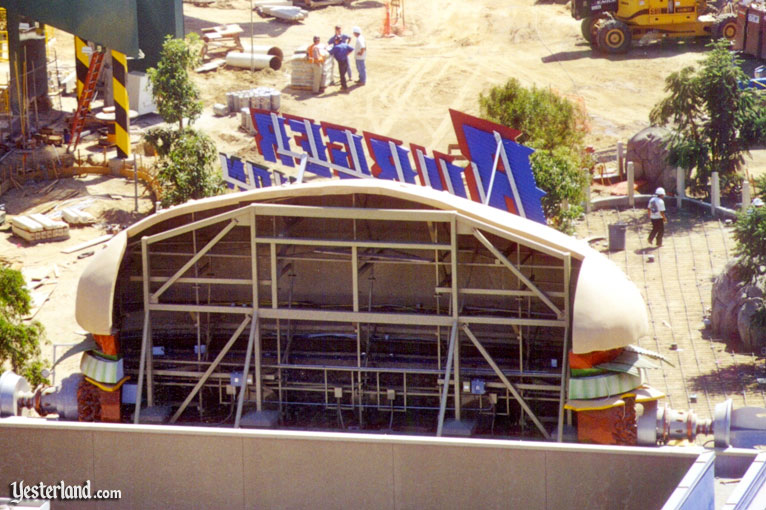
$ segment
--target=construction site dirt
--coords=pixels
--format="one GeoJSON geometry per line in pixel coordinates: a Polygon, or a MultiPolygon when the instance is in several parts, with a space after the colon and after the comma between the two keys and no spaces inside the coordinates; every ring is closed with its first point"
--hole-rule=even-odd
{"type": "MultiPolygon", "coordinates": [[[[308,45],[316,34],[325,42],[339,23],[350,36],[354,26],[360,27],[368,45],[367,82],[363,87],[353,82],[349,93],[341,93],[338,81],[318,94],[290,88],[290,66],[286,62],[279,71],[223,68],[195,75],[206,108],[195,125],[214,137],[219,151],[261,163],[252,137],[239,129],[239,116],[215,117],[213,103],[226,103],[226,92],[264,86],[281,91],[281,112],[356,128],[444,152],[455,140],[448,108],[479,115],[479,95],[513,77],[524,85],[551,88],[582,105],[589,115],[587,143],[597,149],[610,148],[648,126],[649,111],[664,95],[664,79],[669,73],[698,62],[705,54],[705,41],[635,43],[630,54],[608,57],[592,51],[580,34],[579,22],[571,18],[568,5],[527,0],[413,1],[406,4],[404,30],[396,37],[379,37],[384,21],[384,3],[373,0],[356,1],[351,7],[333,6],[312,11],[301,23],[286,23],[253,15],[249,0],[214,1],[208,8],[184,3],[186,32],[234,22],[243,28],[242,40],[281,48],[287,61],[297,48],[308,45]]],[[[766,404],[766,396],[757,381],[766,374],[761,353],[735,353],[720,339],[713,337],[703,321],[709,313],[712,279],[732,256],[734,244],[731,226],[711,217],[670,209],[664,247],[652,251],[646,244],[649,222],[643,209],[592,212],[577,224],[578,238],[606,237],[608,225],[620,220],[629,222],[625,251],[608,252],[605,241],[596,241],[595,247],[604,251],[638,285],[648,306],[653,336],[644,347],[662,352],[674,364],[649,373],[651,384],[667,394],[672,408],[692,408],[702,417],[711,417],[714,404],[732,397],[735,407],[766,404]]],[[[28,244],[8,232],[0,233],[0,257],[23,270],[37,287],[34,291],[39,309],[34,318],[44,323],[50,343],[43,351],[47,359],[53,359],[53,344],[77,344],[84,333],[74,319],[74,299],[79,275],[88,262],[87,253],[102,248],[98,245],[67,254],[61,251],[106,234],[108,224],[126,224],[152,211],[152,197],[140,186],[138,214],[134,212],[133,183],[121,178],[95,176],[61,180],[47,193],[34,193],[47,187],[49,181],[6,192],[0,199],[10,215],[54,209],[66,200],[93,200],[89,210],[98,217],[96,225],[72,229],[67,241],[28,244]]],[[[72,36],[57,33],[58,60],[74,65],[72,36]]],[[[766,166],[766,151],[754,151],[748,162],[750,174],[759,175],[766,166]]],[[[57,378],[78,367],[65,365],[57,372],[57,378]]],[[[358,74],[352,61],[353,78],[358,74]]]]}

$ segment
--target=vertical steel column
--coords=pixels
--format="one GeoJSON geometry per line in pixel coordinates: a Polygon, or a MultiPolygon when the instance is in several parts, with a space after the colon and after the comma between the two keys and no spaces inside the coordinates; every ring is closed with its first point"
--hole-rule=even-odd
{"type": "Polygon", "coordinates": [[[458,325],[456,320],[451,327],[450,340],[448,350],[447,361],[445,366],[444,385],[442,390],[437,428],[437,437],[442,435],[447,399],[449,388],[450,371],[452,366],[452,359],[458,333],[458,325]]]}
{"type": "Polygon", "coordinates": [[[148,248],[148,242],[146,238],[141,239],[142,254],[143,301],[144,309],[144,320],[137,387],[136,402],[134,417],[134,423],[138,425],[140,417],[140,412],[142,400],[143,384],[145,372],[147,353],[147,347],[150,342],[151,330],[151,323],[149,295],[150,295],[149,283],[150,279],[149,271],[148,248]]]}
{"type": "Polygon", "coordinates": [[[128,71],[126,55],[115,50],[112,50],[113,94],[115,113],[115,138],[117,149],[117,157],[123,159],[128,158],[131,152],[131,148],[129,130],[129,99],[127,89],[127,81],[128,71]]]}
{"type": "MultiPolygon", "coordinates": [[[[452,301],[452,308],[453,318],[456,326],[459,319],[458,269],[457,215],[453,215],[450,224],[451,231],[450,236],[451,241],[452,301]]],[[[454,366],[454,384],[455,420],[461,420],[461,406],[460,359],[459,336],[455,340],[453,360],[454,366]]],[[[449,354],[452,354],[452,349],[449,354]]]]}
{"type": "Polygon", "coordinates": [[[564,285],[564,314],[567,325],[564,329],[564,337],[562,351],[560,400],[559,405],[557,437],[558,442],[563,442],[564,408],[566,400],[566,392],[568,377],[568,341],[570,313],[569,291],[571,272],[571,257],[568,253],[563,261],[564,267],[563,275],[564,285]]]}
{"type": "Polygon", "coordinates": [[[245,363],[243,369],[242,383],[238,398],[234,427],[239,429],[244,401],[244,397],[247,389],[247,382],[250,365],[250,357],[253,351],[253,346],[256,335],[259,322],[258,316],[254,313],[246,350],[245,363]]]}
{"type": "MultiPolygon", "coordinates": [[[[252,280],[251,285],[253,305],[253,316],[255,320],[254,357],[254,374],[256,389],[256,408],[258,412],[262,410],[261,362],[261,350],[260,319],[258,318],[259,304],[259,285],[257,261],[257,216],[255,208],[252,208],[250,218],[250,238],[251,260],[251,272],[252,280]]],[[[279,343],[279,337],[278,333],[277,339],[279,343]]],[[[280,408],[281,406],[281,396],[280,398],[280,408]]]]}

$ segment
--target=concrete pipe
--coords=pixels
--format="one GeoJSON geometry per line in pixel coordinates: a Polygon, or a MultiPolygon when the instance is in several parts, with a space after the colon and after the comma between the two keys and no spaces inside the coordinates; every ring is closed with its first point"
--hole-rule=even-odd
{"type": "Polygon", "coordinates": [[[256,45],[250,46],[250,41],[245,40],[241,40],[242,45],[244,49],[243,53],[250,53],[277,56],[280,60],[284,60],[283,51],[279,48],[275,46],[260,45],[256,45]]]}
{"type": "Polygon", "coordinates": [[[276,56],[265,54],[258,54],[239,52],[229,52],[226,57],[226,65],[235,67],[249,69],[251,66],[255,69],[265,69],[267,66],[274,70],[280,70],[282,63],[282,59],[276,56]]]}

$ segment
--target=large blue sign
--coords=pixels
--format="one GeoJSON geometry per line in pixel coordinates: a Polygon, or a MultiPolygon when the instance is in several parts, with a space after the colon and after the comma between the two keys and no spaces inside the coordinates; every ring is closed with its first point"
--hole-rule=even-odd
{"type": "Polygon", "coordinates": [[[541,223],[546,223],[540,200],[546,194],[536,186],[529,160],[533,150],[516,143],[518,131],[450,109],[459,148],[465,166],[459,166],[457,157],[435,151],[429,156],[424,147],[412,144],[407,147],[399,140],[366,132],[359,134],[353,128],[324,122],[316,123],[310,119],[263,110],[252,109],[253,124],[256,130],[255,139],[259,153],[268,161],[297,169],[297,177],[289,180],[282,172],[271,171],[265,167],[221,154],[224,179],[231,188],[250,189],[303,181],[306,172],[327,178],[378,178],[426,186],[502,209],[541,223]]]}

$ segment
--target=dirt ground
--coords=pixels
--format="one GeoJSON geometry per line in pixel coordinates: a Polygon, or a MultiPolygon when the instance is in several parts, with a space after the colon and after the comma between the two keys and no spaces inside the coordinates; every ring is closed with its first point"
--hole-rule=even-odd
{"type": "MultiPolygon", "coordinates": [[[[384,19],[384,3],[374,0],[359,0],[350,9],[342,6],[313,10],[306,21],[295,24],[263,19],[251,13],[249,0],[220,0],[207,8],[184,4],[186,32],[224,23],[238,23],[256,45],[279,46],[287,57],[317,34],[326,42],[338,23],[349,36],[353,26],[360,26],[368,44],[368,83],[343,94],[337,84],[317,95],[289,88],[289,61],[279,71],[220,70],[195,76],[202,89],[205,111],[196,124],[214,137],[220,151],[258,160],[252,137],[239,130],[238,116],[213,117],[212,103],[225,103],[225,92],[266,85],[281,91],[281,112],[349,126],[444,152],[456,140],[447,109],[451,108],[479,115],[478,96],[514,76],[524,85],[551,88],[583,105],[589,117],[588,143],[597,149],[608,149],[647,126],[650,108],[664,96],[664,78],[671,72],[696,63],[704,56],[704,42],[647,42],[635,45],[627,55],[607,57],[593,52],[580,35],[579,22],[571,18],[568,5],[520,0],[409,0],[405,6],[405,30],[399,37],[379,37],[384,19]]],[[[624,260],[624,268],[644,293],[651,310],[658,344],[645,346],[666,352],[670,343],[689,342],[675,370],[667,368],[653,384],[670,395],[675,408],[698,407],[699,414],[710,416],[712,405],[724,396],[704,385],[707,376],[714,382],[720,373],[722,359],[742,364],[748,360],[727,354],[721,345],[705,338],[700,325],[710,301],[709,281],[730,255],[732,244],[729,233],[719,234],[725,240],[711,244],[705,236],[718,228],[718,221],[708,226],[707,219],[685,218],[689,228],[681,228],[683,241],[673,245],[673,258],[663,250],[659,264],[646,265],[644,248],[632,246],[623,254],[609,255],[624,260]],[[675,270],[690,260],[690,253],[707,245],[706,270],[675,270]],[[723,353],[714,358],[697,355],[692,369],[685,362],[694,345],[704,340],[711,344],[698,349],[723,353]],[[698,295],[682,303],[674,286],[685,285],[679,274],[693,282],[698,295]],[[694,404],[690,395],[694,392],[706,395],[694,404]],[[661,267],[662,277],[650,276],[661,267]],[[664,328],[663,319],[673,327],[664,328]]],[[[107,223],[126,223],[133,219],[133,184],[122,179],[90,178],[59,182],[56,190],[79,190],[76,200],[95,200],[88,210],[99,217],[97,226],[73,229],[71,240],[29,246],[7,233],[0,233],[0,256],[34,274],[58,272],[58,277],[43,279],[36,292],[49,289],[53,291],[35,318],[45,323],[50,341],[65,344],[79,342],[82,332],[74,320],[75,283],[89,258],[79,259],[78,254],[100,249],[100,245],[70,254],[60,253],[63,248],[103,235],[107,223]]],[[[11,215],[56,205],[64,196],[39,197],[14,190],[0,197],[11,215]]],[[[578,236],[603,235],[616,212],[591,214],[578,230],[578,236]]],[[[60,69],[74,69],[72,37],[58,31],[56,45],[60,69]]],[[[766,168],[766,151],[755,151],[748,167],[756,175],[766,168]]],[[[151,198],[141,189],[140,214],[151,210],[151,198]]],[[[640,211],[635,219],[637,232],[644,228],[640,211]]],[[[754,357],[746,366],[752,372],[756,371],[754,357]]],[[[763,393],[754,387],[756,397],[766,403],[763,393]]],[[[71,112],[72,100],[66,99],[64,109],[71,112]]],[[[745,386],[732,393],[748,395],[745,386]]]]}

